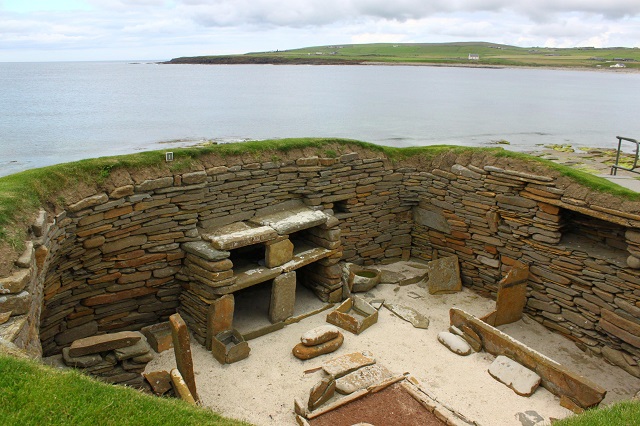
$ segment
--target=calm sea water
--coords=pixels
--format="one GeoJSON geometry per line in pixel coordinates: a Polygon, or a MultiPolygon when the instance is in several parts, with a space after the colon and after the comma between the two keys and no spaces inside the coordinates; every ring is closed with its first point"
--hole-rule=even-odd
{"type": "Polygon", "coordinates": [[[31,168],[85,158],[128,153],[149,149],[166,149],[204,139],[224,141],[293,137],[344,137],[393,146],[448,144],[484,146],[500,140],[510,141],[509,150],[534,150],[541,144],[571,144],[575,146],[615,147],[617,135],[640,138],[640,74],[516,69],[485,69],[391,66],[291,66],[241,65],[227,66],[134,64],[121,62],[88,62],[84,63],[0,63],[0,176],[31,168]]]}

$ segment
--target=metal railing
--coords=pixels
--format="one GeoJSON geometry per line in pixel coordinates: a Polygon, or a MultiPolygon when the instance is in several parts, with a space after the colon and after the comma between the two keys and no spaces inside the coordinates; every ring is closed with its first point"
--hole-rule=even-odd
{"type": "Polygon", "coordinates": [[[618,145],[616,157],[615,164],[611,166],[611,175],[616,175],[618,169],[620,169],[640,174],[640,171],[635,170],[638,166],[638,159],[640,148],[640,143],[635,139],[617,136],[616,137],[618,140],[618,145]],[[635,144],[635,151],[633,165],[630,167],[631,168],[619,165],[622,143],[624,141],[629,142],[635,144]]]}

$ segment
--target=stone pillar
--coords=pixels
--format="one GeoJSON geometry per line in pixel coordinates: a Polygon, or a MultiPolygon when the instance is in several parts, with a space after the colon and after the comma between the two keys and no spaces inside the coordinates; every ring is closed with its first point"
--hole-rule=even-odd
{"type": "Polygon", "coordinates": [[[269,312],[269,320],[273,323],[277,323],[285,320],[293,315],[296,295],[296,272],[289,272],[276,277],[273,282],[269,312]]]}
{"type": "Polygon", "coordinates": [[[213,303],[209,306],[207,316],[207,334],[205,347],[209,350],[211,350],[211,343],[213,337],[222,332],[232,330],[235,305],[234,294],[227,294],[213,301],[213,303]]]}
{"type": "Polygon", "coordinates": [[[196,390],[196,386],[190,345],[190,341],[188,329],[182,317],[178,314],[174,314],[170,316],[169,321],[171,326],[174,349],[177,367],[188,387],[195,401],[199,400],[196,390]]]}

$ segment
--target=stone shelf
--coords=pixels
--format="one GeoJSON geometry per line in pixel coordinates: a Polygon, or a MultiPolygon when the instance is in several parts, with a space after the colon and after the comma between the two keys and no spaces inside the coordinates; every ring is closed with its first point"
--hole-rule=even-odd
{"type": "Polygon", "coordinates": [[[283,273],[283,268],[279,267],[273,268],[269,268],[259,265],[247,263],[243,265],[238,263],[234,269],[236,281],[235,284],[223,287],[212,289],[212,293],[220,295],[229,294],[260,283],[271,280],[283,273]]]}
{"type": "Polygon", "coordinates": [[[271,226],[258,226],[244,222],[237,222],[232,224],[219,228],[212,232],[206,232],[201,235],[203,239],[210,242],[214,249],[221,250],[229,250],[265,242],[277,238],[278,234],[271,226]]]}
{"type": "Polygon", "coordinates": [[[289,272],[317,261],[330,256],[333,252],[332,250],[321,248],[299,240],[294,240],[294,251],[292,260],[280,266],[284,272],[289,272]]]}
{"type": "Polygon", "coordinates": [[[249,222],[264,226],[268,226],[275,230],[280,235],[288,235],[296,232],[323,224],[327,222],[328,216],[321,211],[312,210],[300,203],[283,211],[276,212],[253,218],[249,222]]]}

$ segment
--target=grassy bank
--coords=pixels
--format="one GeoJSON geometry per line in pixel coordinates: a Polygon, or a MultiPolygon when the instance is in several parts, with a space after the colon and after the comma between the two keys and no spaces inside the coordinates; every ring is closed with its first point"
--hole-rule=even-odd
{"type": "Polygon", "coordinates": [[[3,426],[92,425],[130,425],[143,426],[147,425],[239,426],[248,425],[248,423],[227,419],[205,409],[193,407],[177,399],[158,398],[143,394],[133,389],[101,383],[75,371],[59,371],[31,361],[0,354],[0,418],[3,426]]]}
{"type": "Polygon", "coordinates": [[[597,409],[591,409],[580,415],[569,417],[553,423],[556,426],[636,426],[640,425],[640,401],[624,401],[610,406],[597,409]]]}
{"type": "Polygon", "coordinates": [[[223,157],[236,156],[253,156],[268,160],[277,160],[286,153],[295,150],[305,150],[322,157],[331,157],[337,155],[339,149],[346,150],[351,146],[381,152],[396,162],[418,157],[427,160],[446,152],[459,154],[467,152],[480,152],[502,157],[517,158],[526,161],[538,162],[592,189],[613,194],[631,200],[640,200],[640,194],[630,191],[601,178],[561,165],[534,157],[497,148],[480,148],[449,146],[433,146],[402,148],[386,147],[358,141],[333,139],[299,138],[247,142],[178,149],[174,150],[174,162],[165,164],[164,151],[151,151],[121,156],[90,159],[30,170],[0,178],[0,239],[18,251],[26,237],[24,229],[41,206],[65,205],[64,193],[79,185],[98,186],[108,178],[110,174],[119,169],[135,170],[145,168],[167,168],[175,172],[188,170],[204,156],[211,154],[223,157]]]}
{"type": "Polygon", "coordinates": [[[437,64],[451,65],[470,64],[489,66],[568,67],[574,67],[600,69],[607,68],[616,63],[623,63],[627,68],[640,69],[640,49],[630,48],[566,48],[521,47],[480,42],[464,42],[462,43],[408,43],[392,44],[388,43],[321,46],[271,52],[256,52],[238,55],[186,57],[173,59],[168,63],[247,64],[329,64],[394,63],[437,64]],[[469,54],[479,54],[479,60],[469,60],[469,54]]]}

